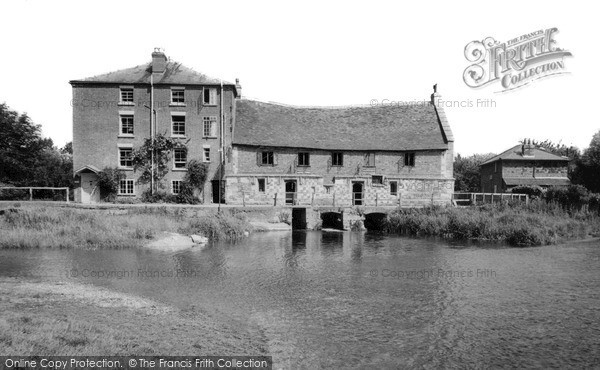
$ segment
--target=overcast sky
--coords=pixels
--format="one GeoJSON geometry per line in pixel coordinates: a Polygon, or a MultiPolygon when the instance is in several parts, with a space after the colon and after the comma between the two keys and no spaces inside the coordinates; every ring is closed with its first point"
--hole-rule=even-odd
{"type": "Polygon", "coordinates": [[[9,1],[0,4],[2,45],[0,99],[19,112],[26,112],[59,147],[72,139],[72,91],[68,81],[147,63],[154,47],[162,47],[170,58],[207,75],[229,81],[239,77],[245,97],[296,105],[367,105],[374,101],[407,101],[428,99],[436,82],[444,100],[477,104],[477,99],[493,99],[495,107],[449,107],[445,109],[456,140],[456,152],[463,154],[501,152],[525,137],[545,139],[585,148],[600,127],[600,121],[594,112],[598,97],[598,32],[594,30],[597,14],[590,2],[539,1],[519,2],[401,2],[249,1],[230,2],[104,1],[9,1]],[[474,90],[463,82],[463,72],[469,64],[463,52],[467,43],[490,36],[501,42],[538,30],[557,27],[556,46],[571,52],[574,56],[564,60],[567,74],[535,81],[520,89],[498,94],[499,84],[474,90]]]}

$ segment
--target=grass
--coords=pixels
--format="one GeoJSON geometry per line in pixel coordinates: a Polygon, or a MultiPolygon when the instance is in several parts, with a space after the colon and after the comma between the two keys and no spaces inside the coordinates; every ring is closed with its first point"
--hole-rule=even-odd
{"type": "Polygon", "coordinates": [[[15,212],[6,212],[0,216],[0,248],[84,248],[88,249],[138,247],[147,243],[157,235],[166,231],[187,234],[201,234],[214,239],[234,239],[242,235],[252,227],[242,218],[226,214],[212,215],[187,216],[184,209],[170,209],[163,207],[134,208],[127,210],[100,210],[34,206],[32,207],[13,208],[15,212]]]}
{"type": "Polygon", "coordinates": [[[216,312],[212,313],[194,306],[181,309],[172,308],[155,302],[124,295],[88,285],[29,282],[22,279],[2,278],[0,284],[0,355],[17,354],[25,356],[61,355],[65,356],[103,354],[120,355],[167,355],[214,354],[233,355],[237,354],[266,355],[266,342],[258,329],[246,323],[236,322],[216,312]]]}
{"type": "Polygon", "coordinates": [[[584,211],[572,211],[566,210],[555,204],[549,204],[543,201],[535,201],[528,205],[518,204],[500,204],[466,208],[436,207],[395,211],[387,216],[385,228],[388,232],[412,235],[431,236],[437,236],[452,239],[465,239],[486,240],[503,242],[513,246],[531,246],[552,244],[571,239],[600,236],[600,218],[597,213],[584,211]]]}

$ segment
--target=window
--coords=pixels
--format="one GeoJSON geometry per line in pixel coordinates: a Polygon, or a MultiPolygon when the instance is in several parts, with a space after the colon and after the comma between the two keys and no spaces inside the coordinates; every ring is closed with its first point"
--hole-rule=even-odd
{"type": "Polygon", "coordinates": [[[134,119],[133,115],[121,115],[120,118],[120,134],[123,135],[128,135],[132,136],[134,133],[134,119]]]}
{"type": "Polygon", "coordinates": [[[185,116],[176,115],[172,115],[172,136],[185,136],[185,116]]]}
{"type": "Polygon", "coordinates": [[[203,91],[203,101],[205,105],[216,105],[217,96],[216,92],[216,88],[204,88],[203,91]]]}
{"type": "Polygon", "coordinates": [[[336,152],[332,153],[332,166],[343,166],[343,153],[339,152],[336,152]]]}
{"type": "Polygon", "coordinates": [[[377,175],[373,175],[372,178],[372,184],[375,185],[382,185],[383,183],[383,176],[377,175]]]}
{"type": "Polygon", "coordinates": [[[120,91],[120,103],[129,103],[133,104],[134,100],[133,99],[133,88],[121,88],[120,91]]]}
{"type": "Polygon", "coordinates": [[[132,159],[133,153],[133,149],[131,148],[119,148],[119,159],[120,167],[127,168],[132,168],[133,166],[132,159]]]}
{"type": "Polygon", "coordinates": [[[178,105],[184,105],[185,103],[185,90],[183,89],[172,89],[171,92],[172,103],[178,105]]]}
{"type": "Polygon", "coordinates": [[[374,167],[375,165],[375,153],[367,153],[365,156],[365,166],[368,167],[374,167]]]}
{"type": "Polygon", "coordinates": [[[173,153],[174,163],[174,168],[184,168],[186,167],[187,157],[187,150],[184,148],[176,148],[173,153]]]}
{"type": "Polygon", "coordinates": [[[134,180],[126,179],[119,181],[119,194],[122,195],[133,195],[134,193],[134,180]]]}
{"type": "Polygon", "coordinates": [[[210,149],[209,147],[205,147],[204,149],[203,147],[204,162],[210,162],[210,149]]]}
{"type": "Polygon", "coordinates": [[[274,165],[274,153],[271,151],[269,151],[259,152],[260,156],[260,160],[259,164],[262,165],[274,165]]]}
{"type": "Polygon", "coordinates": [[[180,180],[173,180],[172,182],[171,191],[172,189],[172,194],[179,194],[181,191],[181,187],[182,181],[180,180]]]}
{"type": "Polygon", "coordinates": [[[203,137],[216,137],[216,118],[215,116],[211,116],[209,117],[204,117],[203,120],[203,137]]]}
{"type": "Polygon", "coordinates": [[[258,191],[261,192],[265,192],[266,186],[266,182],[264,178],[259,178],[258,181],[258,191]]]}
{"type": "Polygon", "coordinates": [[[390,193],[391,195],[396,196],[398,192],[398,185],[397,181],[390,181],[390,193]]]}
{"type": "Polygon", "coordinates": [[[309,153],[302,152],[304,153],[298,153],[298,166],[310,166],[310,157],[309,153]]]}
{"type": "Polygon", "coordinates": [[[414,167],[415,165],[415,153],[413,152],[409,152],[411,153],[405,153],[404,160],[404,165],[407,166],[414,167]]]}

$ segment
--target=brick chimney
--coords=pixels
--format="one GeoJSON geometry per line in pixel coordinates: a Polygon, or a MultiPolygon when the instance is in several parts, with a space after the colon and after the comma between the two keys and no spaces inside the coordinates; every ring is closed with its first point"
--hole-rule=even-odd
{"type": "Polygon", "coordinates": [[[242,96],[242,88],[240,83],[239,82],[239,78],[236,78],[235,80],[237,93],[237,97],[239,100],[242,96]]]}
{"type": "Polygon", "coordinates": [[[154,48],[154,52],[152,54],[152,72],[153,74],[158,73],[164,73],[166,69],[167,59],[167,58],[163,50],[159,48],[154,48]]]}
{"type": "Polygon", "coordinates": [[[531,143],[531,139],[525,139],[523,140],[522,149],[522,156],[525,157],[532,157],[534,156],[534,152],[533,151],[534,147],[531,143]]]}
{"type": "Polygon", "coordinates": [[[437,83],[433,85],[433,89],[434,91],[431,95],[431,101],[436,107],[438,104],[437,99],[438,101],[441,97],[441,96],[437,91],[437,83]]]}

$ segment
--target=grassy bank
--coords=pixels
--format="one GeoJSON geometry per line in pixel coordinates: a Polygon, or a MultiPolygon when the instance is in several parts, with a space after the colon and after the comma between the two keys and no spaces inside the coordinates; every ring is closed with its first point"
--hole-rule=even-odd
{"type": "Polygon", "coordinates": [[[79,355],[100,354],[123,355],[166,355],[214,354],[233,355],[241,354],[256,355],[266,355],[266,342],[259,329],[246,323],[232,321],[229,317],[225,318],[216,313],[210,313],[193,306],[185,309],[178,309],[145,299],[134,297],[87,285],[68,283],[29,282],[22,279],[2,278],[0,284],[0,346],[2,355],[17,354],[25,356],[40,355],[79,355]]]}
{"type": "Polygon", "coordinates": [[[600,218],[596,213],[584,211],[567,211],[558,205],[536,200],[528,205],[520,204],[500,204],[466,208],[434,207],[421,209],[399,210],[387,216],[385,228],[389,232],[409,235],[438,236],[450,239],[467,239],[486,240],[502,242],[515,246],[530,246],[551,244],[570,239],[600,236],[600,218]]]}
{"type": "Polygon", "coordinates": [[[25,207],[12,206],[6,208],[0,218],[0,248],[43,248],[47,247],[68,248],[118,248],[142,246],[159,234],[166,231],[187,234],[201,234],[213,239],[236,239],[252,227],[245,219],[228,213],[187,216],[185,209],[169,209],[160,207],[146,208],[135,208],[124,210],[99,210],[37,206],[25,207]]]}

